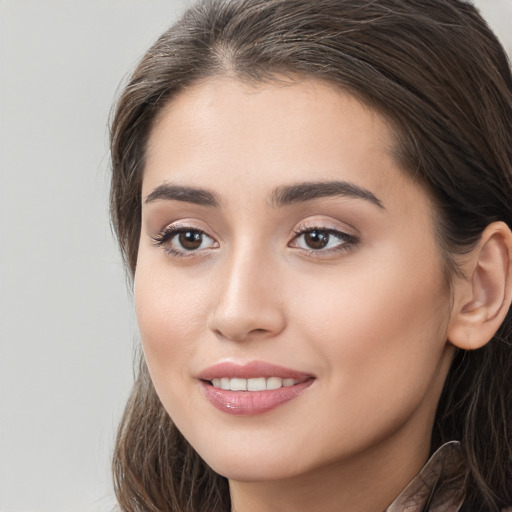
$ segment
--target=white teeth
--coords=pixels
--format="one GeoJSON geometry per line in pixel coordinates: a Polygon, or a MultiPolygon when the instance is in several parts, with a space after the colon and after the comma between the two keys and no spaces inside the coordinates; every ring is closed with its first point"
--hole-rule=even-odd
{"type": "Polygon", "coordinates": [[[267,389],[269,390],[273,390],[281,388],[283,383],[283,379],[276,377],[271,377],[267,379],[267,389]]]}
{"type": "Polygon", "coordinates": [[[225,377],[221,378],[214,378],[211,382],[213,387],[220,388],[224,390],[239,391],[254,391],[275,390],[284,387],[292,386],[298,383],[299,381],[289,378],[284,379],[277,377],[271,377],[267,378],[263,377],[246,379],[240,378],[230,378],[225,377]]]}
{"type": "Polygon", "coordinates": [[[230,384],[232,385],[230,386],[232,391],[246,391],[247,389],[247,379],[237,378],[232,378],[230,384]]]}
{"type": "Polygon", "coordinates": [[[247,390],[250,391],[262,391],[267,389],[266,386],[266,380],[263,376],[262,378],[252,378],[247,380],[247,390]]]}

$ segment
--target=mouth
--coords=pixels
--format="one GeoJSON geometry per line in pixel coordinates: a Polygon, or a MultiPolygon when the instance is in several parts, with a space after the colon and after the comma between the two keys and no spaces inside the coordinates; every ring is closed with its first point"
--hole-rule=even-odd
{"type": "Polygon", "coordinates": [[[316,377],[312,375],[267,363],[255,361],[244,365],[240,365],[229,362],[219,364],[209,368],[200,374],[199,379],[207,399],[219,410],[227,414],[247,416],[261,414],[272,410],[296,398],[312,384],[316,377]]]}
{"type": "Polygon", "coordinates": [[[230,391],[247,391],[252,392],[277,390],[283,387],[291,387],[301,382],[302,381],[290,378],[283,378],[274,376],[275,377],[260,377],[244,379],[246,378],[233,378],[227,377],[215,378],[208,382],[215,388],[230,391]]]}

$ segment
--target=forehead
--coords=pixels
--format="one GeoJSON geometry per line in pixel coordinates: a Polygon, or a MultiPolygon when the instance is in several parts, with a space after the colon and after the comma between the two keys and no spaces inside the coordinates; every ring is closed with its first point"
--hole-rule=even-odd
{"type": "Polygon", "coordinates": [[[160,185],[169,181],[177,184],[219,188],[227,194],[231,188],[254,195],[258,190],[263,194],[283,184],[308,181],[348,180],[366,188],[382,189],[397,186],[408,179],[406,174],[400,170],[393,156],[394,139],[392,130],[384,118],[348,93],[330,84],[314,79],[295,81],[286,80],[256,85],[249,85],[225,78],[216,78],[198,83],[186,89],[176,97],[160,112],[149,138],[143,186],[143,198],[160,185]]]}

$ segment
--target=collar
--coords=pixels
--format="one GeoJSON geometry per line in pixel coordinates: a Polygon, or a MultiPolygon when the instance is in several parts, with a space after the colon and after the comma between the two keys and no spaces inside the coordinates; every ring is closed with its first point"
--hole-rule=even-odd
{"type": "Polygon", "coordinates": [[[465,475],[465,466],[459,441],[451,441],[443,445],[434,453],[420,472],[406,487],[385,512],[457,512],[461,508],[464,497],[462,491],[465,475]]]}

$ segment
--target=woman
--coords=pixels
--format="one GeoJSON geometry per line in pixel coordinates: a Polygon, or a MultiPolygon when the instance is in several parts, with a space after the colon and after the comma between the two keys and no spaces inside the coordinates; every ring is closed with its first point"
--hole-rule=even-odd
{"type": "Polygon", "coordinates": [[[145,55],[119,99],[112,126],[113,177],[111,199],[113,221],[133,284],[144,358],[119,431],[114,461],[115,483],[123,511],[295,511],[500,510],[512,504],[511,425],[512,176],[512,80],[508,60],[495,37],[472,5],[458,0],[212,0],[194,5],[145,55]]]}

